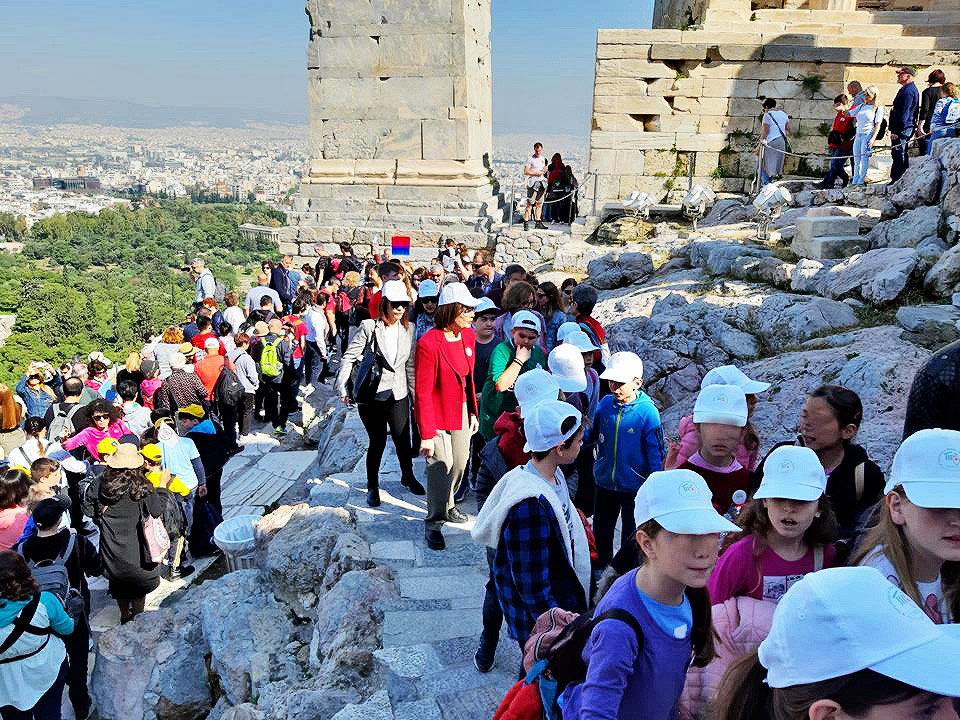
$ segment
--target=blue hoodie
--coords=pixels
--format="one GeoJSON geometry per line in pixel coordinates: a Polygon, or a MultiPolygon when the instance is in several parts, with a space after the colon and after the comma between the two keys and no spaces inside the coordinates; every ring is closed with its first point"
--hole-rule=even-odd
{"type": "Polygon", "coordinates": [[[585,444],[597,441],[597,454],[594,466],[594,475],[597,486],[610,490],[625,492],[636,492],[650,473],[662,470],[665,456],[665,447],[659,412],[650,398],[641,391],[633,401],[626,405],[619,405],[611,394],[601,399],[592,425],[585,436],[585,444]]]}

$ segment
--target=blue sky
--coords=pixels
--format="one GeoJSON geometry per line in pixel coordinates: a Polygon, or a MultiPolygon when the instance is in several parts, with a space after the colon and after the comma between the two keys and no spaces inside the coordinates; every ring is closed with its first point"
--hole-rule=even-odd
{"type": "MultiPolygon", "coordinates": [[[[0,12],[0,96],[27,94],[84,98],[109,97],[150,105],[207,106],[275,109],[279,107],[305,107],[305,50],[308,26],[302,0],[167,0],[145,3],[114,0],[32,0],[28,2],[9,0],[0,12]]],[[[545,0],[493,0],[494,133],[588,133],[596,30],[601,27],[649,27],[653,0],[545,0]]]]}

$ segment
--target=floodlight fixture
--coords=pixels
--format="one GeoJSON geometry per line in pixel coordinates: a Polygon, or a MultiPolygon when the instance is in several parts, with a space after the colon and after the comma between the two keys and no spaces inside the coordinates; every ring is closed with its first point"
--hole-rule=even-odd
{"type": "Polygon", "coordinates": [[[700,185],[696,185],[689,190],[683,199],[682,204],[683,215],[692,221],[696,231],[697,221],[705,215],[707,211],[715,202],[716,196],[713,190],[707,187],[700,185]]]}
{"type": "Polygon", "coordinates": [[[759,218],[757,237],[762,241],[768,240],[770,224],[780,216],[784,208],[790,205],[792,201],[792,195],[785,187],[771,183],[764,187],[753,201],[753,205],[757,209],[759,218]]]}
{"type": "Polygon", "coordinates": [[[644,220],[649,219],[650,209],[654,203],[653,197],[649,193],[641,191],[633,191],[627,198],[624,203],[624,208],[627,213],[644,220]]]}

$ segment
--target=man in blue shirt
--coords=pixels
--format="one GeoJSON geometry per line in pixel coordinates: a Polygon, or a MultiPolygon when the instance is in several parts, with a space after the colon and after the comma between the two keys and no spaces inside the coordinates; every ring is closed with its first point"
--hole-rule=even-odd
{"type": "Polygon", "coordinates": [[[914,83],[915,69],[905,65],[896,71],[898,84],[902,85],[896,96],[890,113],[889,128],[892,147],[892,155],[891,182],[896,182],[904,173],[909,166],[908,144],[916,133],[917,120],[920,98],[919,91],[914,83]]]}

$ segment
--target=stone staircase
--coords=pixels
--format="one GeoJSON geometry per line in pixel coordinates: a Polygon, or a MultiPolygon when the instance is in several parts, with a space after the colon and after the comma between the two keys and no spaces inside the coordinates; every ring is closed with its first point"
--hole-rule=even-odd
{"type": "Polygon", "coordinates": [[[790,247],[798,257],[818,260],[844,258],[863,252],[868,249],[869,243],[859,234],[860,222],[858,218],[844,215],[839,215],[814,213],[815,211],[797,220],[795,234],[790,247]]]}

